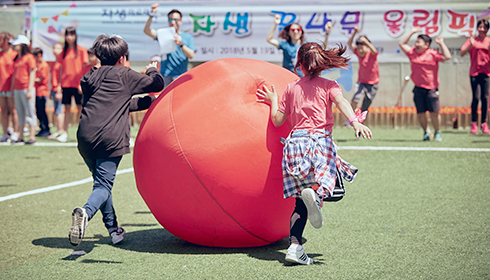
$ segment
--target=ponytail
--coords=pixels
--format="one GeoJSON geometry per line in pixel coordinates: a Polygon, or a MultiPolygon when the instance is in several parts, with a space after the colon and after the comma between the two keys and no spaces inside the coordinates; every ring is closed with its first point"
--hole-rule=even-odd
{"type": "Polygon", "coordinates": [[[297,55],[298,59],[295,67],[295,71],[302,66],[303,68],[309,75],[313,75],[324,70],[335,68],[341,68],[345,69],[349,66],[347,62],[351,59],[341,56],[346,52],[346,47],[341,44],[338,44],[338,47],[330,49],[324,49],[320,44],[316,43],[304,43],[300,48],[297,55]]]}

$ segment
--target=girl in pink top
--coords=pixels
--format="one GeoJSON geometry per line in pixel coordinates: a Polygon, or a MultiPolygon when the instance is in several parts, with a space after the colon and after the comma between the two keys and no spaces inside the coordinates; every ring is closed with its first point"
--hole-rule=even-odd
{"type": "Polygon", "coordinates": [[[357,90],[352,99],[351,104],[353,109],[356,109],[362,95],[364,96],[361,108],[361,111],[366,111],[371,104],[377,92],[378,88],[379,79],[378,52],[374,46],[366,36],[359,36],[354,45],[354,37],[359,32],[359,28],[357,25],[350,36],[347,44],[351,51],[357,56],[359,63],[357,90]]]}
{"type": "Polygon", "coordinates": [[[303,264],[310,264],[314,261],[306,255],[302,246],[302,234],[308,218],[313,227],[319,228],[324,224],[321,211],[322,200],[321,196],[332,197],[336,185],[342,184],[340,175],[349,181],[353,181],[358,169],[343,161],[336,153],[336,147],[332,140],[332,129],[334,122],[331,105],[335,103],[354,128],[357,137],[372,138],[372,134],[368,127],[361,124],[348,101],[343,97],[340,87],[335,81],[331,81],[320,76],[322,71],[333,68],[347,68],[349,59],[343,57],[346,48],[341,46],[333,49],[323,49],[318,43],[305,43],[300,48],[297,55],[298,60],[294,68],[299,68],[306,76],[288,85],[280,101],[274,87],[270,90],[266,87],[257,90],[258,101],[267,103],[271,105],[270,113],[272,122],[276,127],[284,124],[288,117],[293,128],[285,143],[283,159],[283,175],[284,197],[295,197],[295,208],[290,219],[290,245],[286,257],[286,261],[303,264]],[[316,193],[311,187],[315,185],[320,185],[316,193]]]}
{"type": "Polygon", "coordinates": [[[470,79],[473,97],[472,98],[471,110],[472,116],[471,133],[478,134],[477,119],[477,114],[478,104],[481,98],[481,128],[483,133],[490,134],[490,131],[487,124],[488,103],[490,84],[490,38],[486,35],[489,29],[490,25],[488,21],[483,19],[478,22],[477,28],[478,32],[478,37],[469,37],[461,48],[461,55],[463,58],[469,51],[471,60],[470,69],[470,79]]]}

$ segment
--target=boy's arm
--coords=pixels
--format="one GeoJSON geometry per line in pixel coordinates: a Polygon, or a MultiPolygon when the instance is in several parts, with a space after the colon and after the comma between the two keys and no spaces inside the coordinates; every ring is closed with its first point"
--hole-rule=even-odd
{"type": "Polygon", "coordinates": [[[356,35],[359,30],[359,27],[357,26],[355,26],[353,31],[349,37],[347,44],[349,48],[353,53],[356,47],[354,43],[353,43],[355,35],[356,35]]]}
{"type": "Polygon", "coordinates": [[[129,111],[130,112],[145,110],[149,108],[151,104],[156,98],[155,96],[146,96],[142,97],[133,97],[130,102],[129,111]]]}
{"type": "Polygon", "coordinates": [[[448,48],[444,42],[444,39],[440,36],[435,39],[437,45],[438,43],[442,51],[444,57],[443,60],[444,61],[451,59],[451,54],[448,48]]]}
{"type": "Polygon", "coordinates": [[[127,79],[129,89],[132,95],[144,93],[157,92],[161,91],[164,87],[164,81],[163,77],[159,72],[157,68],[153,67],[149,67],[146,71],[146,75],[142,75],[135,71],[128,68],[124,70],[128,70],[127,75],[128,75],[127,79]]]}
{"type": "Polygon", "coordinates": [[[399,46],[400,48],[404,53],[405,54],[410,51],[411,47],[408,44],[408,42],[413,34],[420,32],[421,28],[419,27],[413,27],[410,32],[405,35],[399,42],[399,46]]]}

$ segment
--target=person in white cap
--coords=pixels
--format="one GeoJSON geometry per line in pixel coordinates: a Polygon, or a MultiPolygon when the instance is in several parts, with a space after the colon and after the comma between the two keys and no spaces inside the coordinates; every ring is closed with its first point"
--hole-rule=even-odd
{"type": "Polygon", "coordinates": [[[36,70],[36,61],[29,48],[30,41],[25,35],[20,35],[10,42],[14,50],[18,52],[18,55],[14,61],[14,71],[11,91],[14,97],[19,123],[19,129],[20,136],[17,141],[13,141],[10,143],[23,143],[23,135],[26,122],[28,122],[30,129],[29,140],[24,144],[33,144],[36,142],[35,135],[37,123],[37,119],[35,109],[35,91],[34,86],[36,70]]]}

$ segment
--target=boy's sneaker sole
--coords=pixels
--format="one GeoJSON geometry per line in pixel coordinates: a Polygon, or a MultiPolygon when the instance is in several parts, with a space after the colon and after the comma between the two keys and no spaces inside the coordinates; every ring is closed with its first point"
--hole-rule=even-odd
{"type": "Polygon", "coordinates": [[[322,213],[320,208],[320,204],[321,202],[319,198],[316,194],[314,190],[310,188],[304,188],[301,193],[301,197],[303,201],[307,208],[308,214],[308,221],[309,219],[311,225],[315,228],[321,228],[323,224],[323,220],[322,213]]]}
{"type": "Polygon", "coordinates": [[[72,215],[72,225],[69,232],[69,240],[72,246],[78,246],[81,242],[84,236],[86,225],[87,227],[88,221],[88,216],[85,209],[80,207],[77,207],[73,210],[72,215]]]}

